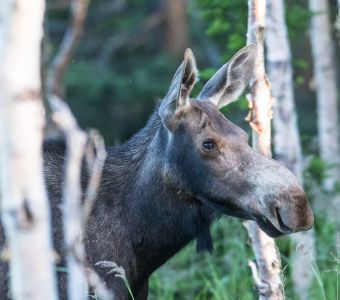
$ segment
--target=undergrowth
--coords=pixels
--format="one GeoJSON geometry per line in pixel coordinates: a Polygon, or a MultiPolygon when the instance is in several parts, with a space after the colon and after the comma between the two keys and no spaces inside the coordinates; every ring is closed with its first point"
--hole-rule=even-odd
{"type": "MultiPolygon", "coordinates": [[[[213,255],[196,253],[194,242],[180,252],[151,276],[150,285],[149,299],[168,300],[179,300],[183,299],[198,300],[212,299],[217,300],[253,300],[258,299],[258,294],[253,284],[250,270],[247,264],[248,259],[254,259],[252,251],[247,243],[248,238],[240,220],[228,217],[224,217],[212,226],[212,232],[215,249],[213,255]]],[[[326,218],[317,217],[315,221],[316,247],[317,254],[314,262],[309,271],[315,275],[309,294],[309,300],[339,300],[340,240],[340,236],[335,223],[326,218]]],[[[289,237],[283,237],[276,240],[282,255],[282,264],[284,271],[286,299],[300,299],[294,294],[291,270],[290,253],[295,250],[292,242],[289,237]]]]}

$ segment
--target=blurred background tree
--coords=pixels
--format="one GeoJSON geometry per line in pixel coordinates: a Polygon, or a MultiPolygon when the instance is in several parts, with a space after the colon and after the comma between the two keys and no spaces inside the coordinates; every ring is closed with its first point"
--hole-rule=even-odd
{"type": "MultiPolygon", "coordinates": [[[[211,75],[240,48],[246,44],[247,14],[247,0],[93,0],[90,4],[83,36],[67,70],[65,78],[65,88],[66,98],[82,127],[97,127],[103,135],[108,145],[124,142],[143,126],[157,103],[165,94],[186,47],[192,48],[198,60],[201,81],[197,86],[196,92],[211,75]]],[[[304,157],[304,182],[316,212],[316,251],[315,262],[308,271],[312,273],[314,280],[310,289],[309,299],[337,299],[337,274],[333,269],[340,264],[340,253],[336,262],[334,254],[340,252],[340,241],[336,244],[336,232],[340,232],[339,225],[335,222],[340,216],[329,205],[333,196],[324,192],[320,184],[326,175],[327,165],[319,156],[317,128],[315,85],[309,35],[311,13],[308,8],[308,0],[285,0],[285,11],[292,56],[294,90],[302,150],[304,157]]],[[[212,256],[196,254],[192,245],[178,255],[155,274],[151,282],[150,299],[257,299],[257,293],[252,287],[251,277],[246,260],[253,255],[246,244],[247,237],[240,221],[229,218],[224,218],[213,227],[216,252],[212,256]]],[[[45,52],[44,60],[49,62],[54,54],[67,27],[69,16],[69,0],[47,0],[47,9],[45,52]]],[[[281,238],[279,244],[282,253],[287,299],[300,299],[294,294],[291,273],[291,254],[293,245],[288,238],[281,238]]],[[[224,112],[228,118],[249,132],[250,128],[244,118],[247,113],[247,100],[243,100],[227,107],[224,112]]],[[[329,0],[331,24],[335,24],[337,9],[337,0],[329,0]]],[[[339,36],[339,32],[332,26],[332,38],[339,36]]],[[[336,54],[339,58],[339,43],[335,43],[336,54]]],[[[339,61],[335,59],[337,74],[340,70],[339,61]]]]}

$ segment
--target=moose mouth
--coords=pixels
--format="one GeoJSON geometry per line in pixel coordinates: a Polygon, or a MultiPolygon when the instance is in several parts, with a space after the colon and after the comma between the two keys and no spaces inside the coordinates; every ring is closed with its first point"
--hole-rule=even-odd
{"type": "MultiPolygon", "coordinates": [[[[280,225],[280,229],[277,228],[269,219],[262,215],[263,216],[258,215],[258,216],[253,217],[253,219],[266,234],[273,238],[279,237],[285,234],[288,234],[292,232],[292,230],[288,228],[285,224],[282,223],[282,227],[281,224],[282,220],[278,220],[278,222],[280,225]]],[[[282,218],[280,217],[279,217],[280,219],[282,218]]]]}
{"type": "Polygon", "coordinates": [[[258,213],[248,213],[232,204],[226,205],[214,202],[210,200],[205,197],[199,196],[196,195],[196,198],[204,204],[217,211],[222,214],[246,220],[251,220],[255,221],[264,232],[269,236],[273,238],[279,237],[285,234],[288,234],[293,232],[283,221],[281,217],[278,209],[275,210],[275,217],[276,221],[272,221],[268,218],[262,214],[258,213]],[[276,225],[272,224],[275,222],[276,225]]]}

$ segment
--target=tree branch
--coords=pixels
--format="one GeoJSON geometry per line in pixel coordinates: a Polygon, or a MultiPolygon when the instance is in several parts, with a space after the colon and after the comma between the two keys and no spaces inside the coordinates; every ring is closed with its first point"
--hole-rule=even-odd
{"type": "Polygon", "coordinates": [[[62,98],[63,94],[62,81],[65,70],[68,65],[72,55],[78,43],[83,30],[83,28],[88,8],[89,0],[72,0],[71,5],[71,20],[66,32],[64,36],[61,44],[52,62],[48,73],[47,80],[47,94],[55,94],[62,98]]]}

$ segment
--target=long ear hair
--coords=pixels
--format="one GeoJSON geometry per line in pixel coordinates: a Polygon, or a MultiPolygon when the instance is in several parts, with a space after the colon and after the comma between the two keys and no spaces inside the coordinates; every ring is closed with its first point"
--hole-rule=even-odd
{"type": "Polygon", "coordinates": [[[173,128],[175,119],[176,112],[180,106],[184,106],[189,104],[189,97],[192,90],[195,84],[197,77],[197,70],[195,58],[193,53],[189,48],[185,52],[184,59],[182,63],[177,70],[171,82],[170,87],[159,108],[159,114],[161,117],[164,125],[170,130],[173,128]]]}

